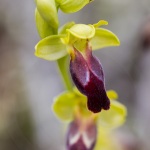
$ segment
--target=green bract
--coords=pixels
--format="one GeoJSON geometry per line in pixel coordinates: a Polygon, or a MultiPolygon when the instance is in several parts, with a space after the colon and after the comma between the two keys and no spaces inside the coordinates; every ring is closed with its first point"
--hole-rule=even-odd
{"type": "Polygon", "coordinates": [[[92,0],[56,0],[56,2],[58,6],[58,8],[60,8],[63,12],[67,13],[71,13],[76,12],[83,8],[86,4],[87,4],[92,0]]]}
{"type": "MultiPolygon", "coordinates": [[[[54,100],[53,106],[53,110],[58,118],[63,121],[70,121],[74,120],[75,113],[76,108],[78,107],[81,112],[79,113],[83,115],[82,116],[86,117],[90,117],[91,114],[92,116],[92,112],[91,112],[87,109],[86,102],[86,97],[80,93],[79,92],[77,89],[73,89],[75,90],[69,92],[65,92],[61,94],[57,97],[54,100]]],[[[126,116],[126,110],[125,106],[118,102],[113,100],[111,100],[111,106],[109,111],[103,111],[100,113],[96,114],[97,125],[103,128],[115,128],[123,124],[125,120],[126,116]]],[[[113,91],[108,91],[107,93],[112,95],[117,94],[113,91]]]]}
{"type": "Polygon", "coordinates": [[[35,3],[36,1],[37,8],[39,12],[42,17],[49,25],[50,26],[56,29],[58,28],[58,23],[59,25],[57,11],[56,7],[55,0],[36,0],[35,3]]]}
{"type": "Polygon", "coordinates": [[[99,25],[106,25],[107,23],[108,22],[101,20],[103,21],[100,21],[96,24],[92,25],[78,24],[76,24],[73,22],[68,23],[63,26],[60,31],[59,34],[61,34],[61,36],[57,36],[55,35],[51,35],[41,40],[36,46],[36,56],[47,60],[56,60],[66,55],[67,55],[67,50],[69,53],[69,49],[70,49],[74,47],[80,51],[83,51],[85,48],[87,40],[89,40],[91,44],[93,50],[95,50],[106,47],[113,46],[117,46],[120,44],[119,40],[115,34],[108,30],[102,28],[98,28],[99,25]]]}

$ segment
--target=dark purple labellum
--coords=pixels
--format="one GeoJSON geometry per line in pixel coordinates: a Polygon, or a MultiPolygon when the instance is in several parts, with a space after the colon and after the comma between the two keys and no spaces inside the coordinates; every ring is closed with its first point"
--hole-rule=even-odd
{"type": "Polygon", "coordinates": [[[67,136],[67,150],[93,150],[94,146],[95,146],[97,133],[96,125],[93,123],[87,124],[89,123],[83,124],[82,122],[76,121],[74,121],[70,124],[67,136]]]}
{"type": "Polygon", "coordinates": [[[100,109],[108,110],[110,106],[110,102],[107,96],[104,83],[104,75],[102,67],[100,62],[99,61],[96,57],[92,55],[92,51],[90,47],[88,45],[84,57],[79,51],[74,48],[74,57],[71,58],[70,65],[70,70],[72,78],[76,86],[79,90],[82,93],[87,96],[88,100],[88,109],[93,112],[96,113],[100,112],[102,110],[100,109]]]}

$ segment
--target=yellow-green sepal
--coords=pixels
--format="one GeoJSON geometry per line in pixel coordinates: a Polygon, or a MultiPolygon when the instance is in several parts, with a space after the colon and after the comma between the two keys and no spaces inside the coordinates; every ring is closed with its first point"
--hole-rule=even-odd
{"type": "Polygon", "coordinates": [[[44,38],[48,36],[56,33],[56,29],[55,29],[51,26],[44,20],[36,8],[35,10],[35,14],[36,26],[39,34],[41,38],[44,38]]]}
{"type": "Polygon", "coordinates": [[[66,46],[62,43],[61,38],[65,35],[53,35],[49,36],[45,38],[38,42],[36,46],[35,47],[35,55],[38,57],[42,58],[46,60],[53,61],[61,58],[65,56],[66,54],[67,56],[67,53],[66,46]]]}
{"type": "Polygon", "coordinates": [[[106,29],[102,28],[96,28],[95,31],[95,36],[90,40],[92,47],[93,50],[99,50],[97,49],[113,46],[119,46],[120,44],[120,42],[117,36],[112,32],[106,29]]]}
{"type": "Polygon", "coordinates": [[[92,0],[56,0],[56,2],[61,10],[66,13],[73,13],[79,11],[81,9],[91,1],[92,0]]]}
{"type": "Polygon", "coordinates": [[[52,107],[53,111],[58,118],[63,121],[72,121],[75,117],[77,115],[81,115],[81,117],[90,117],[92,114],[92,112],[88,110],[86,104],[87,102],[87,98],[83,95],[79,94],[74,91],[74,89],[71,91],[64,92],[58,96],[54,98],[54,101],[52,107]]]}
{"type": "Polygon", "coordinates": [[[37,8],[39,12],[42,17],[49,25],[50,26],[51,26],[56,29],[58,28],[59,23],[58,19],[57,10],[55,2],[55,0],[36,0],[35,3],[36,1],[37,8]]]}
{"type": "Polygon", "coordinates": [[[98,124],[100,127],[101,128],[106,128],[110,129],[118,127],[122,125],[125,121],[127,113],[126,107],[122,104],[116,101],[111,100],[111,105],[109,110],[107,111],[101,111],[103,112],[99,113],[98,120],[98,124]]]}
{"type": "Polygon", "coordinates": [[[74,113],[75,107],[77,104],[77,99],[76,95],[72,92],[65,92],[63,93],[58,96],[54,98],[54,103],[53,101],[52,109],[55,114],[60,120],[65,121],[72,121],[74,118],[74,113]]]}

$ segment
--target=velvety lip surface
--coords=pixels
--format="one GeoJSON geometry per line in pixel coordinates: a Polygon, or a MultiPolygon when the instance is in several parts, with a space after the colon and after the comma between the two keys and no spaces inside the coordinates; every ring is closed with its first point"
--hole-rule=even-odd
{"type": "Polygon", "coordinates": [[[96,57],[92,55],[92,51],[90,47],[88,45],[84,56],[83,56],[81,52],[74,48],[74,53],[75,57],[72,59],[71,57],[70,64],[70,70],[72,78],[76,86],[81,93],[87,96],[88,101],[87,104],[89,110],[95,113],[97,113],[101,111],[101,109],[108,110],[110,106],[110,101],[107,96],[104,83],[104,75],[101,63],[99,61],[96,57]]]}

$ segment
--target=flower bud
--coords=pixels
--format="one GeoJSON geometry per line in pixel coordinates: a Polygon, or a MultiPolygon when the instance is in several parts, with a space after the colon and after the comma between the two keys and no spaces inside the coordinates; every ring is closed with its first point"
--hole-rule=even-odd
{"type": "Polygon", "coordinates": [[[83,7],[89,3],[90,3],[91,0],[66,0],[68,1],[64,0],[56,0],[56,2],[62,11],[66,13],[73,13],[78,11],[83,8],[83,7]]]}
{"type": "Polygon", "coordinates": [[[42,17],[49,25],[50,26],[56,29],[58,28],[58,24],[59,24],[57,12],[55,1],[56,0],[38,0],[34,1],[36,2],[37,9],[40,14],[42,17]]]}
{"type": "Polygon", "coordinates": [[[56,33],[57,32],[56,29],[49,25],[49,23],[44,20],[36,8],[35,13],[36,26],[38,31],[38,32],[41,38],[44,38],[50,35],[52,35],[56,33]]]}
{"type": "Polygon", "coordinates": [[[99,61],[96,57],[92,55],[92,52],[91,47],[87,46],[87,47],[84,54],[83,54],[76,49],[74,47],[74,52],[71,56],[70,65],[70,70],[72,78],[79,91],[83,94],[87,96],[88,100],[87,104],[89,110],[95,113],[97,113],[101,111],[101,109],[107,110],[110,106],[110,102],[105,90],[104,79],[104,75],[102,67],[99,61]]]}

